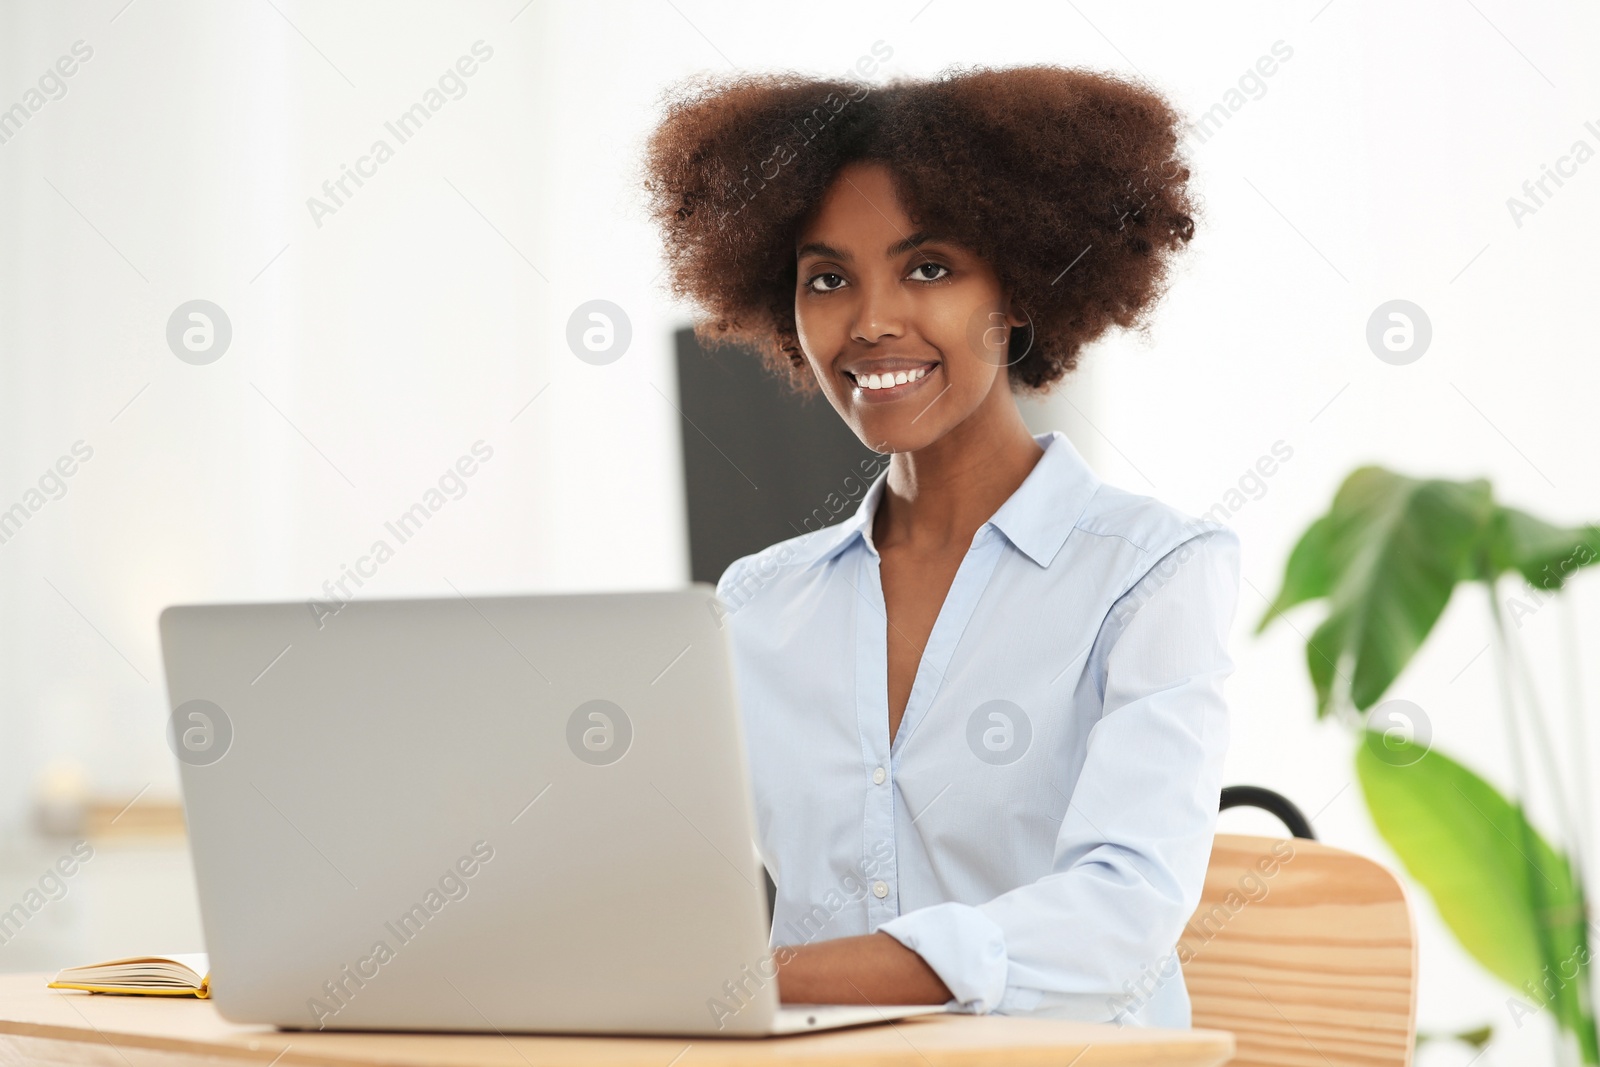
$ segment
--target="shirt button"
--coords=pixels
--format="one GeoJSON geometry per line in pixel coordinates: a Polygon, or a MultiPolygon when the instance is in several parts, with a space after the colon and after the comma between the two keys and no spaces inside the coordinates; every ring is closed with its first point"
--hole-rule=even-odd
{"type": "Polygon", "coordinates": [[[885,781],[887,776],[884,768],[880,766],[873,771],[872,779],[875,784],[881,784],[885,781]]]}
{"type": "Polygon", "coordinates": [[[873,892],[876,897],[880,899],[885,898],[888,892],[888,887],[886,883],[880,880],[873,883],[873,892]]]}

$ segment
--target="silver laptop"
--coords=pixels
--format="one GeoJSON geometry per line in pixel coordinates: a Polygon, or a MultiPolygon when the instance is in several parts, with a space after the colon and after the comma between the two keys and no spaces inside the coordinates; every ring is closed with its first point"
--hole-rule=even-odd
{"type": "Polygon", "coordinates": [[[228,1020],[292,1028],[753,1036],[828,1029],[941,1011],[943,1006],[780,1006],[729,647],[710,584],[646,593],[377,600],[174,606],[160,613],[160,631],[170,706],[168,739],[179,765],[215,1003],[228,1020]]]}

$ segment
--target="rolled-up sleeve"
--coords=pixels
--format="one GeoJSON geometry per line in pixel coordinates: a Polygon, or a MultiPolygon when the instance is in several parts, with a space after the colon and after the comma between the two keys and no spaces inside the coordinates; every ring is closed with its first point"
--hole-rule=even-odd
{"type": "Polygon", "coordinates": [[[951,989],[950,1009],[970,1012],[1045,1013],[1096,1021],[1112,1019],[1174,977],[1174,947],[1199,901],[1214,836],[1229,723],[1223,685],[1233,667],[1227,646],[1239,596],[1239,541],[1230,527],[1211,523],[1154,562],[1108,613],[1086,667],[1103,680],[1103,714],[1089,732],[1085,759],[1059,829],[1050,873],[980,904],[949,902],[910,911],[878,927],[918,953],[951,989]]]}

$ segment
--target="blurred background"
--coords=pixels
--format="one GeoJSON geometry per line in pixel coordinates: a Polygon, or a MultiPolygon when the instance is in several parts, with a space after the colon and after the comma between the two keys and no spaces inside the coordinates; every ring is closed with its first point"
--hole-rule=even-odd
{"type": "MultiPolygon", "coordinates": [[[[0,910],[22,900],[78,840],[94,849],[57,894],[0,933],[0,971],[45,970],[130,952],[200,950],[155,621],[164,605],[194,601],[326,599],[393,521],[437,490],[427,523],[380,565],[364,564],[358,596],[658,588],[714,577],[728,558],[789,535],[862,454],[823,401],[793,401],[742,352],[702,353],[686,330],[694,311],[665,299],[659,249],[638,188],[638,158],[667,84],[698,71],[852,72],[872,83],[964,65],[1067,64],[1144,77],[1192,119],[1186,148],[1203,205],[1197,233],[1147,334],[1106,336],[1054,396],[1025,405],[1034,430],[1063,429],[1107,481],[1228,522],[1242,537],[1244,582],[1234,636],[1233,741],[1224,780],[1276,788],[1310,815],[1321,839],[1402,869],[1361,799],[1348,725],[1318,718],[1304,645],[1323,608],[1298,607],[1257,636],[1292,547],[1353,469],[1373,463],[1416,477],[1490,480],[1497,499],[1560,526],[1600,522],[1595,236],[1600,206],[1600,70],[1591,57],[1600,21],[1594,5],[1473,0],[1225,4],[915,0],[754,8],[724,0],[379,2],[112,0],[71,4],[3,0],[0,25],[0,910]],[[1398,352],[1369,340],[1397,306],[1413,336],[1398,352]],[[479,441],[493,452],[468,479],[440,480],[479,441]],[[600,321],[612,334],[601,357],[575,338],[600,321]]],[[[1430,744],[1513,796],[1514,770],[1492,644],[1491,594],[1515,622],[1569,785],[1584,783],[1595,754],[1583,721],[1600,707],[1600,577],[1580,570],[1554,599],[1517,580],[1463,586],[1388,693],[1420,708],[1430,744]]],[[[1424,1065],[1551,1063],[1553,1021],[1465,952],[1426,893],[1412,886],[1421,939],[1420,1029],[1434,1035],[1493,1028],[1487,1045],[1438,1038],[1419,1052],[1424,1065]]],[[[1222,830],[1282,834],[1268,815],[1232,811],[1222,830]]],[[[1556,794],[1533,792],[1528,815],[1555,837],[1556,794]]],[[[1597,814],[1579,789],[1578,821],[1597,814]]]]}

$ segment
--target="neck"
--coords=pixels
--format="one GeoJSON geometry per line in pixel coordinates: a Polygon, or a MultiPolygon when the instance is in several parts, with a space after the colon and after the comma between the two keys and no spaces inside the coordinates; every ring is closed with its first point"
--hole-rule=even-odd
{"type": "Polygon", "coordinates": [[[1021,485],[1044,452],[1027,428],[1003,375],[979,409],[932,444],[914,452],[894,453],[874,523],[873,542],[880,550],[898,548],[932,551],[968,548],[976,532],[1021,485]]]}

